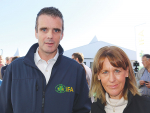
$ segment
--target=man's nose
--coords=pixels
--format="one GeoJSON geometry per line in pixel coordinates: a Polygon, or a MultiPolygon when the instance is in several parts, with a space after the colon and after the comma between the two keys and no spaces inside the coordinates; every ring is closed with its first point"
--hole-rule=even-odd
{"type": "Polygon", "coordinates": [[[49,38],[53,38],[53,34],[52,30],[49,30],[48,34],[47,32],[47,37],[49,38]]]}

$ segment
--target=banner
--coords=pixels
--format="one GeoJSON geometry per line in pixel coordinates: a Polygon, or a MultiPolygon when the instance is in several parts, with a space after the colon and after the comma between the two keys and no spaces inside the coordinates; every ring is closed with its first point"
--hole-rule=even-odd
{"type": "Polygon", "coordinates": [[[150,25],[149,25],[145,23],[140,25],[135,26],[135,32],[136,46],[137,57],[137,61],[140,63],[140,67],[143,67],[142,60],[141,61],[143,54],[150,54],[150,25]]]}

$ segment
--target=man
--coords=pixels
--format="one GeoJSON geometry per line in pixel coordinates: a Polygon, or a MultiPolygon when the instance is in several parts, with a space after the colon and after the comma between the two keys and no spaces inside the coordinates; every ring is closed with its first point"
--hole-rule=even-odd
{"type": "Polygon", "coordinates": [[[2,81],[1,69],[4,65],[3,58],[2,54],[1,56],[0,54],[0,78],[2,81]]]}
{"type": "Polygon", "coordinates": [[[1,73],[3,79],[4,73],[6,69],[9,64],[9,59],[11,58],[7,57],[6,57],[5,61],[6,60],[5,64],[7,64],[1,68],[1,73]]]}
{"type": "Polygon", "coordinates": [[[49,7],[39,10],[41,11],[37,14],[35,30],[35,35],[38,40],[38,44],[34,44],[29,50],[25,57],[19,58],[12,62],[7,68],[0,90],[0,113],[89,113],[91,104],[90,98],[88,98],[88,93],[89,91],[86,82],[85,73],[83,69],[80,65],[73,60],[64,56],[63,55],[63,49],[60,44],[59,44],[63,37],[63,33],[64,27],[63,17],[60,11],[53,7],[49,7]]]}
{"type": "Polygon", "coordinates": [[[0,78],[0,85],[1,87],[2,80],[0,78]]]}
{"type": "Polygon", "coordinates": [[[90,87],[92,75],[91,69],[83,63],[84,59],[84,57],[82,53],[73,53],[72,55],[72,59],[76,60],[79,64],[82,64],[84,69],[85,69],[86,74],[86,78],[89,86],[90,87]]]}
{"type": "Polygon", "coordinates": [[[9,61],[10,57],[6,57],[5,60],[6,60],[5,65],[9,65],[9,61]]]}
{"type": "Polygon", "coordinates": [[[148,54],[144,54],[142,57],[142,63],[144,67],[140,70],[139,71],[136,76],[136,78],[138,86],[140,89],[142,95],[150,98],[150,55],[148,54]]]}

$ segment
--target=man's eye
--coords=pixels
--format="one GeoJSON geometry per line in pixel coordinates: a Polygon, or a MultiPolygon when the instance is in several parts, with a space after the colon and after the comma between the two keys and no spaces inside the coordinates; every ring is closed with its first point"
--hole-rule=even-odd
{"type": "Polygon", "coordinates": [[[47,29],[43,29],[41,30],[45,32],[46,30],[47,29]]]}
{"type": "Polygon", "coordinates": [[[54,32],[59,32],[61,30],[57,29],[54,29],[54,32]]]}

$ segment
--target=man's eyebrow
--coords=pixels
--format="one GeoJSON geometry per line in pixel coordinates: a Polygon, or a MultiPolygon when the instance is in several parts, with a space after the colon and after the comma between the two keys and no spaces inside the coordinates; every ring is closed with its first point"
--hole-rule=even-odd
{"type": "Polygon", "coordinates": [[[60,31],[62,30],[58,28],[54,28],[54,30],[56,30],[60,31]]]}
{"type": "Polygon", "coordinates": [[[40,30],[47,29],[47,27],[41,27],[40,30]]]}

